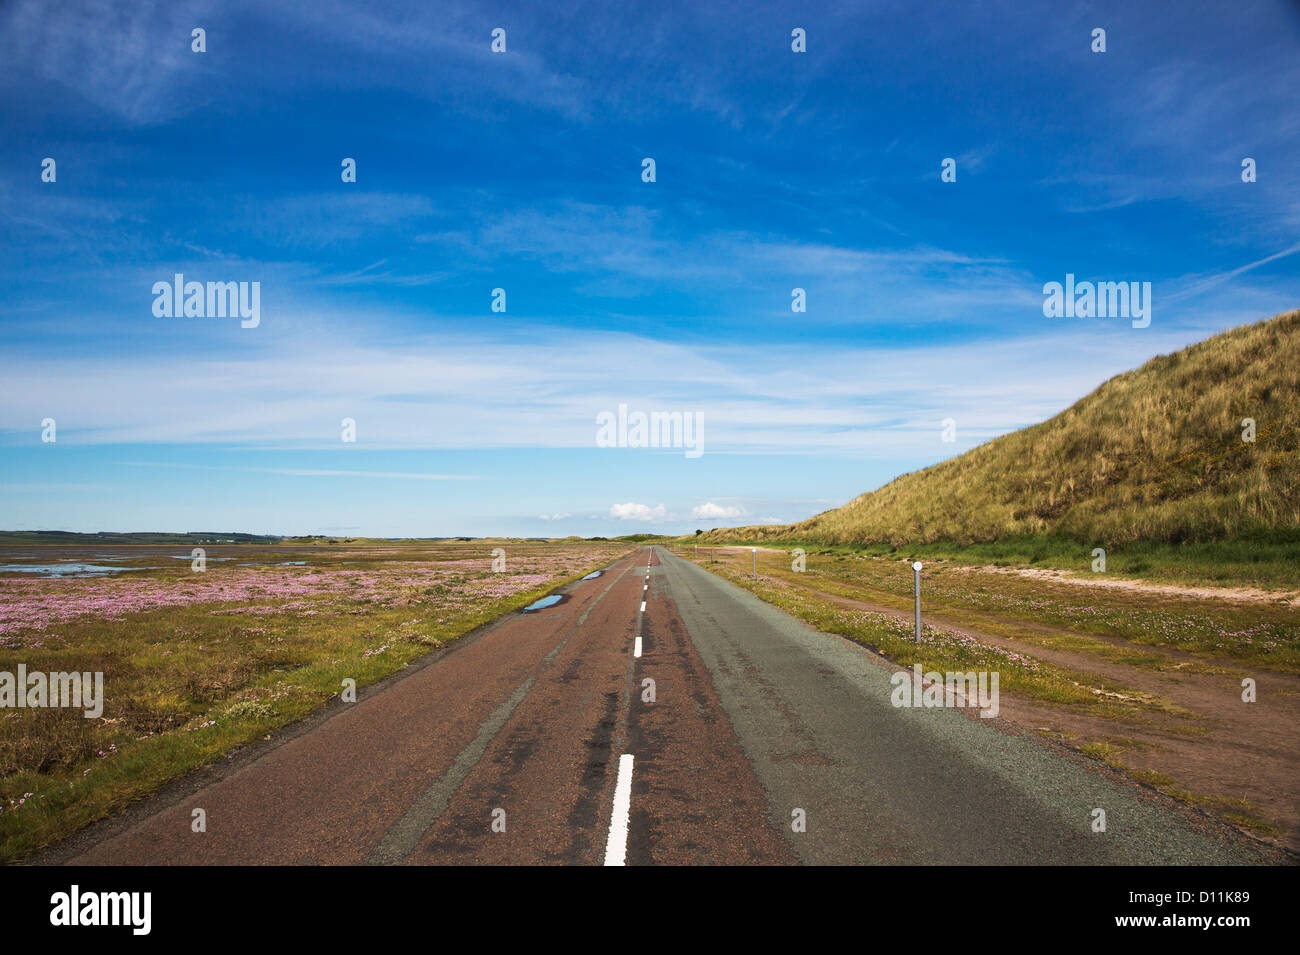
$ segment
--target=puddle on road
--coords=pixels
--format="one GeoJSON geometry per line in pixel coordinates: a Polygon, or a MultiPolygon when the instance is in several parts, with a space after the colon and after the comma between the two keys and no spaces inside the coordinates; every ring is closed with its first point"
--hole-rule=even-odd
{"type": "Polygon", "coordinates": [[[523,609],[524,613],[548,608],[557,604],[565,599],[565,595],[556,594],[545,597],[538,600],[523,609]]]}

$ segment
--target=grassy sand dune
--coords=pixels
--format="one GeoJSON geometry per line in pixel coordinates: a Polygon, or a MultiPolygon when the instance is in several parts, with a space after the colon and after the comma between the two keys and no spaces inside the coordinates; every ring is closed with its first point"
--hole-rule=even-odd
{"type": "Polygon", "coordinates": [[[1300,310],[1239,327],[1115,377],[1049,421],[996,438],[955,458],[903,476],[840,507],[791,525],[757,526],[710,531],[699,538],[706,541],[801,541],[836,546],[956,544],[962,546],[1015,539],[1058,538],[1111,547],[1252,540],[1266,546],[1281,544],[1293,551],[1300,538],[1300,433],[1300,310]],[[1254,441],[1243,440],[1247,419],[1254,421],[1254,441]]]}

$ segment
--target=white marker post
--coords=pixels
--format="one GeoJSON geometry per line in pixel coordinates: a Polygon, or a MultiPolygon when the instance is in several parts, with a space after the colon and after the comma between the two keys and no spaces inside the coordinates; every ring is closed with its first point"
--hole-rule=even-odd
{"type": "Polygon", "coordinates": [[[751,548],[753,564],[753,577],[755,581],[757,579],[756,566],[756,547],[751,548]]]}
{"type": "Polygon", "coordinates": [[[920,581],[920,574],[922,567],[920,560],[912,563],[914,574],[915,614],[915,639],[918,644],[921,640],[922,629],[921,618],[920,581]]]}

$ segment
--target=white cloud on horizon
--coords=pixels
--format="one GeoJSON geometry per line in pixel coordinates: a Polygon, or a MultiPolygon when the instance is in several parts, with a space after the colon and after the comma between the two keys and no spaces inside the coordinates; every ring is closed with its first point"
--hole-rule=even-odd
{"type": "Polygon", "coordinates": [[[653,508],[641,503],[628,502],[621,504],[613,504],[609,510],[609,516],[621,520],[633,520],[646,522],[671,518],[662,503],[653,508]]]}
{"type": "Polygon", "coordinates": [[[710,501],[692,508],[690,518],[695,519],[730,518],[737,518],[747,515],[746,509],[738,505],[723,506],[710,501]]]}

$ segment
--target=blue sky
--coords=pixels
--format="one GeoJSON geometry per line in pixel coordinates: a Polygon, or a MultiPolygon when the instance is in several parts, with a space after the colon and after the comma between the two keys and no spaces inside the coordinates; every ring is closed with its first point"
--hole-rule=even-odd
{"type": "Polygon", "coordinates": [[[1293,2],[867,4],[577,3],[41,3],[11,0],[0,14],[0,331],[0,528],[89,530],[227,530],[391,536],[613,534],[796,520],[1061,410],[1112,375],[1216,332],[1300,306],[1300,6],[1293,2]],[[1070,273],[1082,280],[1152,282],[1152,322],[1043,317],[1043,285],[1070,273]],[[178,273],[193,281],[260,282],[260,323],[154,316],[152,286],[178,273]],[[705,451],[597,446],[596,416],[619,407],[697,415],[705,451]],[[1242,158],[1257,161],[1258,182],[1241,182],[1242,158]],[[344,156],[357,160],[357,182],[340,180],[344,156]],[[791,312],[793,288],[806,289],[807,312],[791,312]],[[791,51],[792,29],[806,30],[807,53],[791,51]],[[191,52],[193,28],[206,30],[206,53],[191,52]],[[341,419],[356,420],[356,442],[341,441],[341,419]],[[506,312],[491,311],[492,289],[506,289],[506,312]],[[43,158],[56,159],[56,181],[41,182],[43,158]],[[506,30],[506,53],[489,50],[496,27],[506,30]],[[1106,53],[1090,51],[1096,27],[1106,29],[1106,53]],[[956,159],[956,182],[940,180],[944,158],[956,159]],[[656,182],[642,182],[643,158],[656,160],[656,182]],[[44,418],[56,420],[57,441],[41,441],[44,418]]]}

